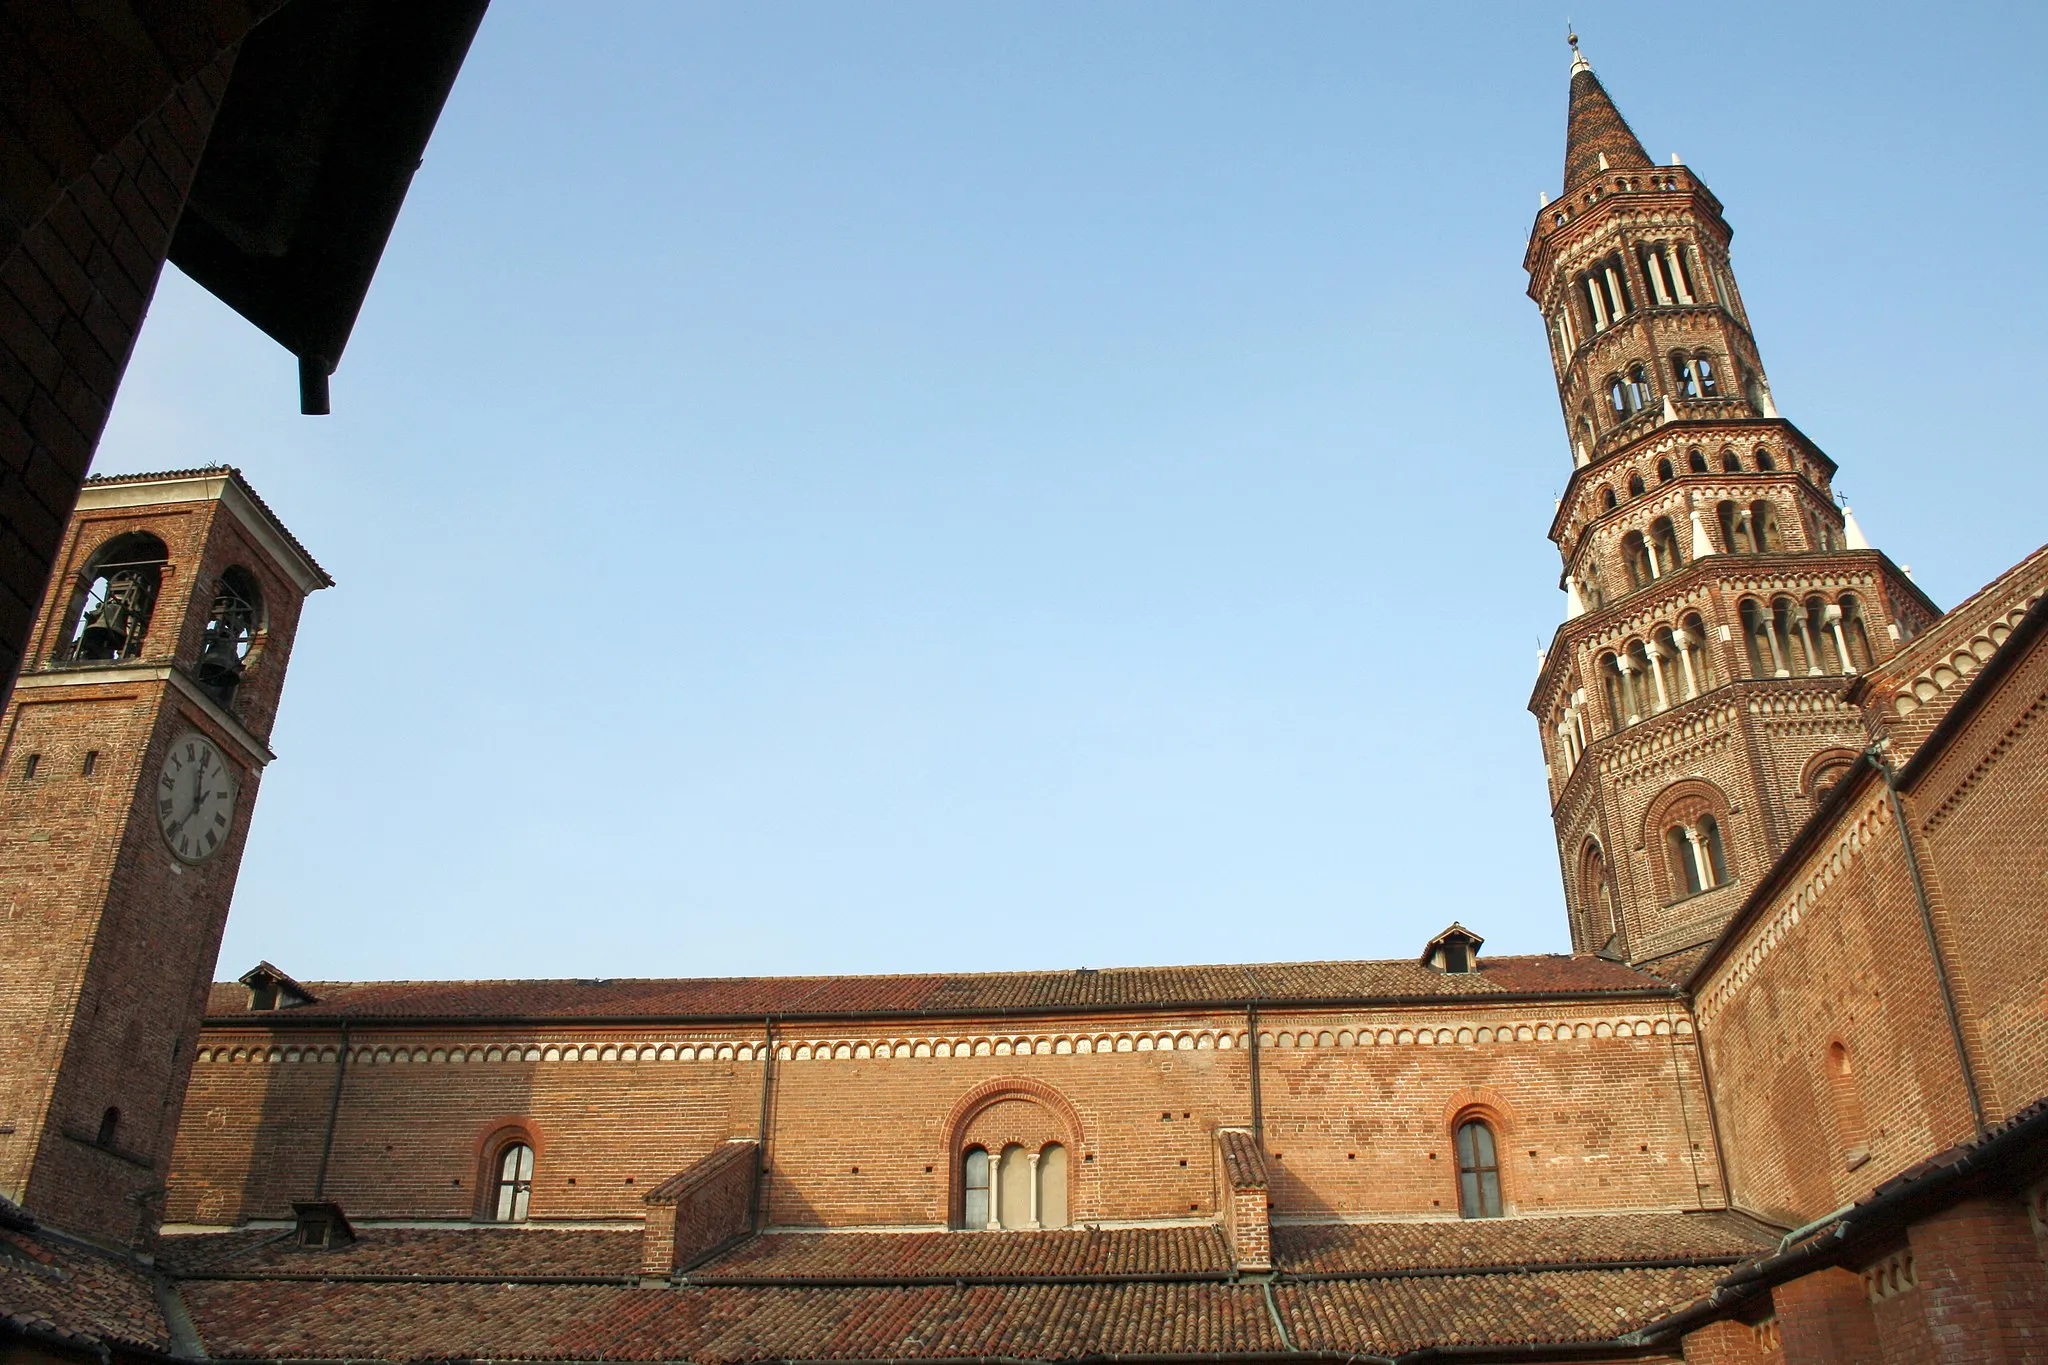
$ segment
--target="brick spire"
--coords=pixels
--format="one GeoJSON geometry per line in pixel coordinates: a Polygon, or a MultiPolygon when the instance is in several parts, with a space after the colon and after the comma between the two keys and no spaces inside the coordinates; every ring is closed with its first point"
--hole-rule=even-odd
{"type": "Polygon", "coordinates": [[[1652,161],[1608,95],[1580,50],[1575,32],[1568,37],[1573,50],[1570,85],[1564,185],[1568,191],[1589,175],[1597,174],[1603,167],[1617,170],[1650,168],[1652,161]]]}

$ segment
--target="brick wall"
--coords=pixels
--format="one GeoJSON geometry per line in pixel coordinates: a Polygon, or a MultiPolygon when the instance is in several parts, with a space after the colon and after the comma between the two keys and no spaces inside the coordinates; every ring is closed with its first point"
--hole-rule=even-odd
{"type": "MultiPolygon", "coordinates": [[[[1338,1214],[1456,1216],[1452,1120],[1477,1102],[1499,1117],[1505,1198],[1522,1213],[1718,1205],[1719,1181],[1689,1022],[1664,1003],[1527,1002],[1261,1017],[1264,1118],[1275,1215],[1316,1220],[1338,1214]]],[[[779,1026],[763,1204],[771,1226],[946,1225],[958,1218],[958,1153],[969,1140],[1061,1141],[1068,1146],[1071,1220],[1218,1218],[1213,1146],[1217,1128],[1251,1126],[1249,1063],[1241,1015],[1163,1019],[1105,1015],[1031,1022],[1036,1039],[975,1019],[920,1023],[920,1033],[779,1026]],[[943,1029],[953,1029],[961,1056],[914,1055],[943,1029]]],[[[356,1216],[469,1218],[477,1209],[485,1138],[513,1121],[531,1131],[538,1155],[531,1216],[638,1219],[644,1192],[732,1138],[755,1136],[761,1115],[759,1031],[606,1030],[428,1032],[354,1029],[325,1191],[356,1216]],[[679,1045],[711,1059],[680,1060],[679,1045]]],[[[289,1199],[310,1192],[338,1067],[335,1032],[215,1027],[204,1036],[171,1177],[170,1218],[212,1224],[283,1215],[289,1199]]]]}

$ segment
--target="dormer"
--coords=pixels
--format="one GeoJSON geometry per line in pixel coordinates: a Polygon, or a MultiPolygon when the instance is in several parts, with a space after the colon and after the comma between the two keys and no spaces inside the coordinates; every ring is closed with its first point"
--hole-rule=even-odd
{"type": "Polygon", "coordinates": [[[356,1240],[356,1234],[339,1204],[331,1201],[303,1201],[293,1203],[296,1242],[302,1248],[324,1250],[344,1246],[356,1240]]]}
{"type": "Polygon", "coordinates": [[[1484,940],[1458,923],[1454,922],[1427,943],[1419,960],[1423,965],[1448,974],[1464,974],[1478,971],[1478,952],[1484,940]]]}
{"type": "Polygon", "coordinates": [[[317,1003],[317,997],[304,987],[267,961],[263,961],[237,980],[249,989],[249,1011],[254,1012],[268,1012],[317,1003]]]}

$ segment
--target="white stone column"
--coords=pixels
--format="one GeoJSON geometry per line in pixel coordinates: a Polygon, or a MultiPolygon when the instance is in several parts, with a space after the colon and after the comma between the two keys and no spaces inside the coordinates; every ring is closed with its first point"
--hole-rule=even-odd
{"type": "Polygon", "coordinates": [[[1628,710],[1625,724],[1632,725],[1640,721],[1638,694],[1639,684],[1636,678],[1637,666],[1632,658],[1625,653],[1617,653],[1616,665],[1620,675],[1624,706],[1628,710]]]}
{"type": "Polygon", "coordinates": [[[1674,291],[1680,303],[1691,305],[1697,302],[1685,285],[1685,277],[1677,255],[1683,248],[1674,245],[1665,247],[1666,262],[1674,291]]]}
{"type": "Polygon", "coordinates": [[[1042,1152],[1028,1153],[1029,1177],[1028,1225],[1031,1230],[1040,1229],[1040,1199],[1039,1168],[1042,1152]]]}
{"type": "Polygon", "coordinates": [[[1673,632],[1673,643],[1678,655],[1688,700],[1698,697],[1699,689],[1690,651],[1697,643],[1686,629],[1680,628],[1673,632]]]}
{"type": "Polygon", "coordinates": [[[1646,650],[1654,682],[1656,706],[1658,712],[1669,709],[1670,703],[1662,668],[1662,649],[1653,641],[1647,645],[1646,650]]]}
{"type": "Polygon", "coordinates": [[[1626,295],[1620,279],[1612,266],[1603,267],[1605,277],[1608,283],[1615,310],[1615,319],[1624,315],[1626,295]]]}
{"type": "Polygon", "coordinates": [[[1674,302],[1672,291],[1667,286],[1660,252],[1654,249],[1643,254],[1643,260],[1647,268],[1646,273],[1649,278],[1658,304],[1668,306],[1674,302]]]}
{"type": "Polygon", "coordinates": [[[1695,827],[1686,824],[1683,828],[1692,853],[1698,880],[1702,891],[1717,884],[1709,851],[1695,827]]]}
{"type": "Polygon", "coordinates": [[[1809,658],[1808,676],[1821,676],[1825,674],[1819,649],[1819,641],[1814,638],[1809,628],[1806,616],[1802,614],[1794,619],[1793,627],[1803,643],[1809,658]]]}
{"type": "Polygon", "coordinates": [[[1596,332],[1605,330],[1611,324],[1606,311],[1603,292],[1597,279],[1588,275],[1585,282],[1594,317],[1596,332]]]}
{"type": "Polygon", "coordinates": [[[1778,634],[1774,608],[1765,604],[1759,604],[1766,636],[1770,647],[1773,665],[1773,675],[1778,678],[1789,678],[1791,674],[1787,662],[1787,651],[1778,634]]]}
{"type": "Polygon", "coordinates": [[[986,1230],[998,1230],[1000,1226],[1001,1159],[998,1151],[989,1151],[988,1156],[989,1196],[986,1230]]]}

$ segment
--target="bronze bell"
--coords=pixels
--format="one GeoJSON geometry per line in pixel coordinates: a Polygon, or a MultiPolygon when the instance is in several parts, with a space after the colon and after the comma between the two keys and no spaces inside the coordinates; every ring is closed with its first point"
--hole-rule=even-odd
{"type": "Polygon", "coordinates": [[[196,668],[197,681],[204,687],[218,694],[229,692],[239,683],[243,670],[243,661],[237,649],[237,641],[234,634],[209,632],[205,645],[196,668]]]}
{"type": "Polygon", "coordinates": [[[79,637],[75,656],[82,659],[112,660],[119,657],[129,638],[129,626],[134,614],[130,605],[121,598],[109,595],[89,615],[79,637]]]}

